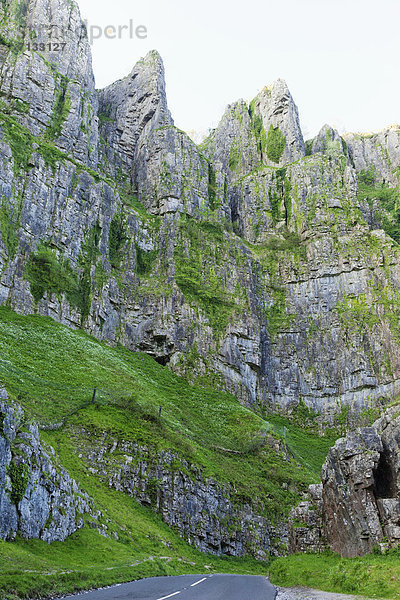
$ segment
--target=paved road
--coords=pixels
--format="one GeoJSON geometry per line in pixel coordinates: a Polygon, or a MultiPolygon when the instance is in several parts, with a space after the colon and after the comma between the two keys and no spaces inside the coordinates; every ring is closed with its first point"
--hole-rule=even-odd
{"type": "Polygon", "coordinates": [[[69,600],[182,600],[275,600],[276,590],[265,577],[259,576],[224,575],[186,575],[177,577],[160,577],[141,580],[108,588],[68,597],[69,600]]]}

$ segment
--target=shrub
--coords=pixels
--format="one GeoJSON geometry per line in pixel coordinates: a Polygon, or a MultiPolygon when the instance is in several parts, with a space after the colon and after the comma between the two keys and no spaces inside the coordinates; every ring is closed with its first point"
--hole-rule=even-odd
{"type": "Polygon", "coordinates": [[[158,249],[148,251],[144,250],[137,244],[135,244],[136,256],[136,271],[137,275],[142,276],[148,276],[151,272],[153,270],[154,264],[158,254],[158,249]]]}
{"type": "Polygon", "coordinates": [[[358,175],[358,198],[360,202],[366,200],[370,207],[381,222],[380,226],[384,229],[384,231],[398,243],[400,243],[400,212],[399,199],[400,191],[399,187],[395,188],[390,188],[384,184],[375,183],[376,174],[374,168],[361,171],[358,175]]]}
{"type": "Polygon", "coordinates": [[[274,128],[272,123],[267,134],[266,142],[267,156],[272,162],[279,163],[284,151],[286,144],[286,138],[280,131],[278,127],[274,128]]]}
{"type": "Polygon", "coordinates": [[[216,200],[217,196],[216,173],[210,162],[208,165],[208,187],[209,205],[211,210],[215,210],[217,208],[217,204],[216,200]]]}
{"type": "Polygon", "coordinates": [[[237,171],[239,166],[240,166],[240,151],[238,147],[232,146],[230,150],[229,159],[229,168],[233,171],[237,171]]]}
{"type": "Polygon", "coordinates": [[[109,239],[109,260],[112,267],[119,269],[121,264],[122,256],[121,250],[127,240],[125,222],[122,214],[121,213],[115,214],[111,222],[110,228],[109,239]]]}
{"type": "Polygon", "coordinates": [[[56,140],[61,134],[63,125],[71,109],[71,101],[68,90],[68,85],[69,81],[67,77],[63,76],[60,76],[60,81],[59,88],[56,92],[54,107],[52,117],[45,136],[47,140],[56,140]]]}
{"type": "Polygon", "coordinates": [[[30,282],[31,292],[36,302],[40,301],[46,293],[54,293],[60,298],[64,293],[70,305],[76,307],[80,312],[82,321],[88,316],[90,311],[92,290],[91,271],[92,266],[96,264],[100,252],[98,247],[100,242],[101,228],[97,222],[92,228],[82,249],[82,253],[79,259],[79,264],[82,269],[81,275],[74,271],[68,259],[58,258],[56,251],[43,244],[39,246],[37,252],[30,255],[24,271],[24,278],[30,282]]]}
{"type": "Polygon", "coordinates": [[[252,128],[256,139],[259,153],[262,154],[265,150],[267,139],[266,133],[263,125],[263,121],[261,115],[255,113],[255,99],[250,103],[249,110],[250,115],[252,128]]]}
{"type": "Polygon", "coordinates": [[[71,297],[77,288],[77,278],[73,271],[68,259],[59,259],[55,251],[41,244],[36,253],[31,254],[25,268],[24,276],[26,280],[30,282],[31,292],[36,302],[42,299],[47,291],[49,293],[54,293],[60,296],[64,293],[71,297]]]}
{"type": "Polygon", "coordinates": [[[1,113],[0,116],[0,124],[4,131],[4,136],[5,140],[10,146],[12,152],[14,165],[13,166],[14,172],[17,176],[20,171],[28,171],[30,163],[30,159],[33,149],[33,143],[34,139],[31,133],[18,122],[14,117],[1,113]]]}
{"type": "Polygon", "coordinates": [[[29,469],[27,463],[20,463],[18,464],[11,462],[7,469],[7,473],[10,477],[11,483],[12,489],[11,487],[10,497],[12,502],[17,505],[19,504],[25,495],[29,479],[29,469]]]}
{"type": "Polygon", "coordinates": [[[18,224],[12,220],[11,212],[8,206],[3,204],[0,208],[0,231],[3,242],[7,250],[9,260],[11,260],[15,257],[17,250],[19,241],[18,239],[17,232],[18,224]]]}

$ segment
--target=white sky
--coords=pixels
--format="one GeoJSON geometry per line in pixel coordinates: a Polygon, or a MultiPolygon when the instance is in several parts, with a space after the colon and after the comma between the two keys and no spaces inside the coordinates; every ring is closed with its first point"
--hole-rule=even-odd
{"type": "Polygon", "coordinates": [[[107,3],[96,0],[78,0],[83,17],[93,26],[126,25],[131,18],[135,26],[144,25],[148,28],[148,39],[130,39],[126,33],[123,40],[101,39],[93,42],[93,58],[97,87],[102,87],[128,74],[137,60],[153,48],[159,51],[165,62],[168,102],[177,126],[187,131],[207,132],[208,128],[216,126],[227,104],[241,98],[251,100],[261,88],[279,77],[285,79],[299,108],[303,131],[306,138],[315,135],[326,122],[342,131],[364,131],[377,130],[400,120],[400,0],[202,0],[196,3],[189,0],[113,0],[107,3]]]}

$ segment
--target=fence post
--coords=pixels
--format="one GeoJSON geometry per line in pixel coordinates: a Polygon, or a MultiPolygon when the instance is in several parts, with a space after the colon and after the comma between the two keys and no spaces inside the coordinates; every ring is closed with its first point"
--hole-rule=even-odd
{"type": "Polygon", "coordinates": [[[97,387],[96,385],[94,388],[92,400],[92,404],[94,404],[96,395],[97,387]]]}

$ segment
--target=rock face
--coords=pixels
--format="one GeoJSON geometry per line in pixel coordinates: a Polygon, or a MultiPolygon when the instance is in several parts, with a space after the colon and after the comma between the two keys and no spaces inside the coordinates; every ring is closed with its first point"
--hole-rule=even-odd
{"type": "Polygon", "coordinates": [[[302,503],[292,511],[290,519],[290,551],[295,552],[319,551],[327,547],[346,557],[360,556],[370,552],[374,546],[386,540],[386,546],[395,547],[400,543],[400,492],[399,469],[400,453],[399,440],[400,422],[399,407],[393,407],[374,423],[372,427],[362,428],[337,441],[335,445],[330,451],[322,470],[322,485],[310,487],[308,500],[302,503]]]}
{"type": "Polygon", "coordinates": [[[293,508],[290,514],[289,525],[289,551],[293,553],[319,552],[326,548],[322,535],[322,484],[309,486],[308,499],[301,502],[297,507],[293,508]]]}
{"type": "Polygon", "coordinates": [[[34,1],[23,0],[17,3],[4,1],[0,8],[0,15],[2,23],[2,43],[0,49],[1,72],[0,81],[3,102],[7,104],[10,113],[20,115],[20,122],[39,138],[43,133],[48,141],[56,141],[59,148],[90,166],[97,163],[98,143],[97,118],[98,102],[93,74],[90,45],[76,3],[60,0],[42,0],[34,1]],[[27,50],[27,44],[37,44],[31,48],[45,48],[41,54],[27,50]],[[64,49],[58,52],[60,42],[64,49]]]}
{"type": "Polygon", "coordinates": [[[143,505],[150,507],[161,514],[164,521],[178,531],[180,535],[200,550],[211,554],[241,557],[249,554],[261,560],[266,560],[269,555],[281,555],[287,546],[287,525],[282,523],[273,525],[263,510],[262,499],[255,499],[244,503],[235,498],[235,490],[228,484],[223,486],[211,478],[205,478],[201,472],[176,452],[169,450],[161,451],[127,441],[116,439],[106,432],[99,438],[83,428],[70,432],[79,443],[79,450],[92,474],[107,482],[110,487],[133,496],[143,505]]]}
{"type": "Polygon", "coordinates": [[[400,166],[400,127],[397,123],[378,133],[362,134],[348,134],[343,137],[348,147],[351,159],[357,171],[369,170],[372,167],[379,182],[388,184],[394,186],[398,186],[398,170],[400,166]]]}
{"type": "Polygon", "coordinates": [[[137,63],[128,77],[99,92],[95,90],[89,44],[75,3],[71,0],[25,0],[19,4],[6,0],[1,4],[0,95],[0,300],[19,312],[44,314],[72,327],[81,327],[101,339],[151,354],[161,363],[188,377],[205,377],[235,393],[245,403],[287,411],[301,400],[331,423],[346,406],[355,414],[400,391],[400,356],[397,324],[400,314],[399,245],[381,230],[382,219],[368,217],[368,202],[360,197],[359,176],[370,168],[376,173],[375,181],[394,194],[400,157],[396,128],[370,137],[347,136],[344,140],[327,125],[306,149],[300,127],[297,108],[285,83],[281,79],[263,90],[248,107],[242,100],[229,106],[220,124],[200,148],[175,126],[166,101],[164,70],[160,56],[153,51],[137,63]],[[66,42],[65,51],[32,49],[33,38],[40,44],[52,30],[55,43],[66,42]]]}
{"type": "Polygon", "coordinates": [[[39,438],[38,428],[34,425],[24,424],[23,412],[20,406],[11,403],[5,390],[0,388],[0,539],[11,540],[18,534],[28,539],[32,538],[41,539],[47,542],[62,541],[83,526],[83,517],[85,513],[93,514],[94,510],[89,497],[81,491],[76,483],[58,463],[52,448],[43,446],[39,438]]]}
{"type": "Polygon", "coordinates": [[[228,106],[218,126],[203,143],[201,147],[203,151],[210,159],[217,170],[227,176],[227,180],[234,180],[239,178],[255,168],[260,163],[261,157],[258,133],[254,125],[254,120],[248,106],[245,101],[241,100],[228,106]]]}

